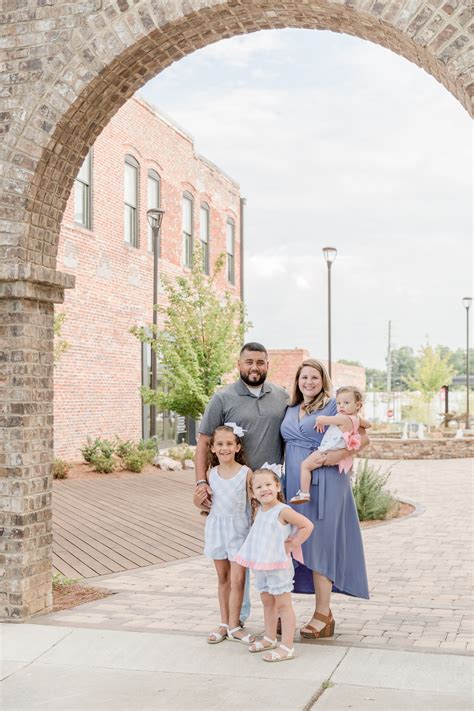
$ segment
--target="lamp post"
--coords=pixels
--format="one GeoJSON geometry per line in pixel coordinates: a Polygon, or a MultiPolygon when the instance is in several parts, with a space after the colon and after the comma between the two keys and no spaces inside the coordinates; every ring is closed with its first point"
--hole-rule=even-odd
{"type": "Polygon", "coordinates": [[[330,378],[332,374],[331,359],[331,291],[331,267],[337,256],[337,249],[332,247],[325,247],[322,251],[327,264],[328,272],[328,278],[327,282],[328,286],[328,369],[330,378]]]}
{"type": "MultiPolygon", "coordinates": [[[[157,327],[157,311],[156,307],[158,300],[158,264],[160,241],[160,230],[165,211],[157,208],[152,208],[147,211],[147,219],[152,231],[153,259],[153,337],[156,337],[157,327]]],[[[157,379],[157,362],[156,351],[152,347],[151,352],[151,389],[156,393],[157,379]]],[[[150,405],[150,438],[156,436],[156,404],[150,405]]]]}
{"type": "Polygon", "coordinates": [[[471,306],[472,302],[472,297],[465,297],[461,300],[463,304],[466,309],[466,429],[470,429],[469,395],[470,381],[469,358],[469,310],[471,306]]]}

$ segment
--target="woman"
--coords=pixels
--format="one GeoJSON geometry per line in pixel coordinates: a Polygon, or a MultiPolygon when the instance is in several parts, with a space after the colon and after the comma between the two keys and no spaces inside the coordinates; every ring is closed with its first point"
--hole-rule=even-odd
{"type": "MultiPolygon", "coordinates": [[[[330,608],[331,591],[368,599],[368,586],[360,528],[349,475],[340,473],[336,464],[350,453],[346,449],[322,453],[316,452],[324,434],[314,430],[316,417],[320,415],[336,415],[336,402],[331,396],[331,381],[323,364],[315,359],[308,359],[303,362],[296,372],[292,398],[281,427],[282,436],[285,441],[286,496],[287,502],[300,489],[300,463],[313,452],[310,463],[313,470],[311,501],[298,507],[299,511],[314,523],[313,533],[303,546],[304,565],[296,565],[294,593],[316,593],[315,611],[311,620],[300,631],[301,637],[313,639],[331,636],[334,632],[335,623],[330,608]]],[[[367,436],[362,434],[363,447],[369,442],[367,436]]]]}

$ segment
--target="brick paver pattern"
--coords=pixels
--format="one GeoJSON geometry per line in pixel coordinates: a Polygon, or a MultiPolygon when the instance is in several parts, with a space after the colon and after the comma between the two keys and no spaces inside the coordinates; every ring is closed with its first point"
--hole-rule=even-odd
{"type": "MultiPolygon", "coordinates": [[[[400,498],[419,504],[419,513],[408,518],[364,530],[363,534],[371,595],[369,602],[334,594],[332,606],[336,622],[336,633],[332,639],[316,643],[408,649],[469,654],[474,653],[472,591],[472,459],[378,462],[383,469],[393,466],[389,486],[400,498]]],[[[185,633],[206,635],[219,620],[213,564],[200,555],[186,560],[149,567],[87,581],[118,593],[114,596],[70,610],[36,618],[39,623],[119,629],[185,633]]],[[[313,596],[295,595],[294,602],[298,623],[302,624],[310,618],[313,607],[313,596]]],[[[251,631],[261,631],[263,620],[261,604],[257,594],[252,592],[253,610],[247,626],[251,631]]]]}

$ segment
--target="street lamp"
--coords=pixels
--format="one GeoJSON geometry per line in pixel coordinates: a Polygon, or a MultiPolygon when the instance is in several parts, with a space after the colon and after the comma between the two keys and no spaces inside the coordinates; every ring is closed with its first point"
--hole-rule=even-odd
{"type": "MultiPolygon", "coordinates": [[[[147,219],[152,231],[153,260],[153,337],[156,337],[157,327],[157,311],[156,307],[158,300],[158,264],[160,241],[160,230],[165,211],[157,208],[147,210],[147,219]]],[[[151,389],[156,393],[157,379],[157,362],[156,351],[152,347],[151,352],[151,389]]],[[[156,436],[156,404],[150,405],[150,438],[156,436]]]]}
{"type": "Polygon", "coordinates": [[[466,338],[467,342],[466,347],[466,429],[470,429],[469,397],[470,380],[469,361],[469,310],[471,306],[472,302],[472,297],[464,297],[462,300],[463,305],[466,309],[466,338]]]}
{"type": "Polygon", "coordinates": [[[332,368],[331,367],[331,267],[337,256],[337,249],[332,247],[325,247],[322,251],[327,264],[328,272],[328,346],[328,368],[329,376],[331,377],[332,368]]]}

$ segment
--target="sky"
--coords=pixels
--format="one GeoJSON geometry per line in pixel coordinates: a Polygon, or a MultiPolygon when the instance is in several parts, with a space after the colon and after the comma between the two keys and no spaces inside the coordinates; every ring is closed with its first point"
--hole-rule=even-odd
{"type": "Polygon", "coordinates": [[[242,195],[247,200],[245,218],[245,303],[252,326],[247,339],[261,341],[269,348],[307,348],[315,357],[327,357],[327,268],[321,250],[326,245],[337,247],[338,254],[332,269],[332,358],[357,360],[367,367],[385,368],[389,320],[392,325],[392,347],[407,345],[417,350],[428,342],[456,348],[465,346],[467,315],[460,299],[472,294],[471,193],[472,138],[470,117],[457,100],[430,75],[391,51],[360,39],[327,31],[289,29],[265,31],[221,41],[181,59],[149,82],[139,93],[192,135],[196,149],[239,183],[242,195]]]}

